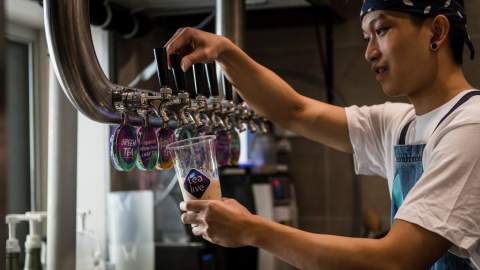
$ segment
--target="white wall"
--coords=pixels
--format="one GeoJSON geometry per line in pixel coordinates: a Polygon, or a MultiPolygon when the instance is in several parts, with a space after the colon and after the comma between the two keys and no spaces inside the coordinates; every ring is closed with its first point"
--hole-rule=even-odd
{"type": "MultiPolygon", "coordinates": [[[[78,113],[78,126],[77,193],[77,210],[83,211],[87,210],[91,211],[91,215],[87,218],[86,229],[93,231],[99,240],[102,248],[102,255],[106,254],[106,198],[110,188],[109,141],[109,126],[95,122],[78,113]]],[[[104,71],[108,75],[109,71],[108,67],[109,59],[109,42],[108,33],[98,28],[92,28],[92,35],[98,59],[104,71]]],[[[77,240],[77,249],[79,248],[77,240]]]]}

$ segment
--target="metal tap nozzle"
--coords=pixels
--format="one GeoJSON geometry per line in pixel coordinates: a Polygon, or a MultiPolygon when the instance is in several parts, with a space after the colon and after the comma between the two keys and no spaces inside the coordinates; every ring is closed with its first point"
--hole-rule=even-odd
{"type": "Polygon", "coordinates": [[[210,121],[207,114],[208,109],[208,105],[207,98],[204,96],[201,95],[197,96],[195,104],[196,104],[196,109],[194,113],[194,119],[196,124],[198,123],[200,124],[196,126],[199,127],[204,127],[209,125],[210,121]]]}
{"type": "Polygon", "coordinates": [[[251,132],[256,132],[257,130],[254,124],[253,126],[250,120],[249,122],[249,109],[247,104],[243,102],[239,104],[238,103],[236,112],[237,116],[237,128],[240,132],[245,131],[245,125],[249,128],[251,132]]]}
{"type": "Polygon", "coordinates": [[[221,103],[221,107],[220,114],[223,120],[223,122],[225,129],[230,130],[235,127],[234,126],[234,120],[232,119],[235,115],[235,106],[233,102],[229,100],[223,100],[221,103]]]}
{"type": "Polygon", "coordinates": [[[156,107],[157,107],[160,114],[161,118],[164,123],[168,123],[170,121],[170,117],[169,114],[174,115],[173,117],[175,118],[175,112],[169,110],[169,107],[176,103],[177,103],[177,101],[172,94],[172,90],[170,88],[164,87],[166,88],[161,88],[158,97],[156,98],[158,102],[157,101],[156,107]]]}
{"type": "Polygon", "coordinates": [[[190,124],[193,121],[191,116],[187,113],[188,108],[192,105],[191,103],[190,94],[186,90],[186,86],[185,73],[181,68],[181,56],[178,54],[171,54],[170,57],[170,61],[171,69],[170,67],[171,74],[173,78],[173,93],[176,97],[175,102],[168,107],[177,114],[179,127],[186,126],[190,124]]]}
{"type": "Polygon", "coordinates": [[[207,76],[208,87],[210,91],[210,106],[208,110],[208,114],[212,123],[212,129],[216,130],[219,129],[224,129],[225,126],[223,120],[220,116],[222,109],[222,99],[219,93],[219,90],[216,71],[217,73],[215,62],[212,62],[205,65],[205,68],[207,76]]]}
{"type": "Polygon", "coordinates": [[[260,125],[261,131],[264,135],[265,134],[269,132],[269,124],[268,126],[269,121],[265,118],[262,117],[261,120],[260,125]]]}
{"type": "Polygon", "coordinates": [[[140,114],[141,111],[146,110],[149,106],[149,99],[147,91],[142,91],[138,89],[132,89],[117,89],[112,92],[112,103],[114,107],[117,111],[122,113],[127,111],[132,112],[136,112],[140,114]]]}
{"type": "Polygon", "coordinates": [[[160,90],[156,98],[159,102],[155,102],[161,117],[164,125],[170,120],[169,114],[173,115],[174,118],[178,118],[174,111],[169,111],[168,107],[174,105],[178,103],[178,101],[173,94],[171,86],[172,85],[170,76],[169,75],[170,73],[168,67],[167,54],[166,47],[160,48],[154,48],[154,53],[157,69],[157,73],[160,85],[160,90]]]}
{"type": "Polygon", "coordinates": [[[174,107],[173,110],[177,112],[176,113],[179,118],[179,126],[186,126],[190,124],[193,120],[191,115],[188,113],[188,109],[192,106],[189,94],[186,92],[181,92],[177,95],[178,103],[179,101],[178,106],[174,107]]]}
{"type": "Polygon", "coordinates": [[[219,129],[219,128],[223,129],[225,128],[225,124],[223,118],[221,117],[222,109],[222,101],[221,97],[216,96],[218,97],[211,97],[210,100],[210,106],[208,110],[208,113],[210,117],[212,124],[212,128],[215,129],[219,129]]]}
{"type": "Polygon", "coordinates": [[[193,67],[194,80],[196,91],[198,95],[195,100],[195,108],[193,116],[197,128],[203,128],[208,127],[211,121],[208,116],[208,98],[210,94],[207,78],[206,71],[204,64],[196,63],[193,67]]]}

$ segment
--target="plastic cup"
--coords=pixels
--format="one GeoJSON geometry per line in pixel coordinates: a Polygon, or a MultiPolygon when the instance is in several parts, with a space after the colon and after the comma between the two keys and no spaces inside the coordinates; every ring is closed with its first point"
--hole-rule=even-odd
{"type": "Polygon", "coordinates": [[[177,176],[183,197],[184,201],[195,200],[220,200],[222,196],[218,173],[218,169],[216,157],[215,144],[215,135],[208,135],[177,141],[167,146],[167,148],[173,156],[174,165],[177,176]]]}

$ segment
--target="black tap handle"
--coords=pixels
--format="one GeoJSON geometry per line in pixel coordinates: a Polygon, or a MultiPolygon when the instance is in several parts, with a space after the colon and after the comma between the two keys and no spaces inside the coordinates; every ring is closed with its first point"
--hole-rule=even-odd
{"type": "Polygon", "coordinates": [[[172,69],[168,69],[168,79],[171,90],[173,95],[177,95],[180,91],[177,84],[175,74],[173,70],[172,69]]]}
{"type": "Polygon", "coordinates": [[[240,104],[244,102],[243,98],[240,95],[237,90],[234,90],[234,101],[236,104],[240,104]]]}
{"type": "Polygon", "coordinates": [[[233,99],[233,92],[231,83],[229,81],[223,73],[222,78],[223,76],[223,82],[224,96],[226,100],[232,101],[233,99]]]}
{"type": "Polygon", "coordinates": [[[187,90],[185,88],[185,74],[181,68],[181,56],[178,54],[171,54],[170,57],[170,63],[174,81],[174,94],[178,94],[178,92],[187,90]]]}
{"type": "Polygon", "coordinates": [[[167,52],[165,47],[161,47],[163,48],[155,48],[154,51],[154,55],[156,63],[157,69],[157,73],[160,85],[161,88],[168,87],[169,87],[169,77],[168,73],[169,73],[168,67],[167,56],[167,52]]]}
{"type": "Polygon", "coordinates": [[[211,63],[206,64],[207,74],[208,81],[210,92],[212,96],[217,97],[219,96],[219,91],[217,77],[216,71],[216,67],[215,62],[211,62],[211,63]]]}
{"type": "Polygon", "coordinates": [[[208,88],[208,84],[207,79],[205,65],[201,63],[195,63],[197,64],[193,64],[195,79],[195,83],[197,94],[203,96],[208,97],[210,96],[210,92],[208,88]]]}
{"type": "Polygon", "coordinates": [[[191,67],[186,71],[185,72],[185,89],[189,94],[190,98],[195,99],[197,96],[194,74],[193,67],[191,67]]]}

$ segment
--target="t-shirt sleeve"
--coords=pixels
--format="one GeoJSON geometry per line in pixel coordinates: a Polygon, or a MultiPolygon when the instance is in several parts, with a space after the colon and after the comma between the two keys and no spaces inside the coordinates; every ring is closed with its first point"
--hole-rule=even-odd
{"type": "Polygon", "coordinates": [[[378,175],[387,178],[386,161],[386,143],[385,139],[387,131],[392,133],[392,123],[397,122],[399,113],[404,112],[411,105],[399,103],[388,103],[378,105],[357,107],[359,106],[353,106],[345,108],[347,117],[349,136],[353,148],[354,164],[355,170],[357,174],[370,175],[378,175]]]}
{"type": "Polygon", "coordinates": [[[471,251],[478,247],[480,235],[480,141],[477,137],[480,133],[480,124],[469,124],[447,131],[435,145],[427,161],[428,163],[422,176],[406,197],[395,218],[416,224],[449,240],[456,246],[467,251],[471,251]]]}

